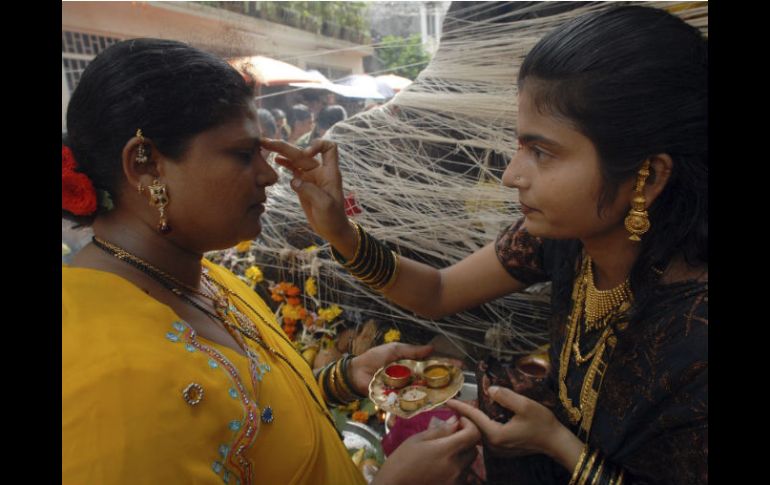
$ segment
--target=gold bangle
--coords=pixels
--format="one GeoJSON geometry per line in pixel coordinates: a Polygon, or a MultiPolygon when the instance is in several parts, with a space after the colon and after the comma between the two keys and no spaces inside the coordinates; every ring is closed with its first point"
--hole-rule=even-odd
{"type": "Polygon", "coordinates": [[[591,485],[596,485],[597,481],[599,477],[602,473],[602,471],[604,464],[604,458],[602,458],[598,466],[597,467],[593,477],[591,481],[591,485]]]}
{"type": "Polygon", "coordinates": [[[354,228],[354,230],[356,237],[356,250],[353,257],[350,261],[355,261],[359,254],[361,248],[361,244],[362,238],[360,232],[362,230],[358,224],[354,221],[348,217],[348,222],[352,224],[354,228]]]}
{"type": "Polygon", "coordinates": [[[339,393],[339,397],[342,402],[345,403],[352,401],[352,395],[346,387],[348,387],[345,384],[341,374],[341,358],[335,367],[336,380],[337,386],[337,390],[339,393]]]}
{"type": "Polygon", "coordinates": [[[394,260],[394,269],[388,281],[382,287],[377,290],[383,293],[391,288],[395,283],[399,273],[400,265],[400,255],[399,255],[393,251],[390,252],[393,254],[394,260]]]}
{"type": "Polygon", "coordinates": [[[334,378],[334,367],[333,365],[329,373],[330,374],[329,381],[329,389],[334,395],[333,397],[337,404],[342,404],[342,399],[340,399],[339,392],[337,389],[337,384],[334,378]]]}
{"type": "Polygon", "coordinates": [[[368,284],[367,280],[371,279],[376,272],[378,272],[382,265],[383,261],[382,254],[382,250],[379,244],[373,244],[372,247],[371,256],[365,265],[359,270],[351,273],[359,279],[368,284]]]}
{"type": "Polygon", "coordinates": [[[577,462],[573,471],[573,473],[568,485],[574,485],[576,481],[578,475],[581,469],[586,456],[586,453],[588,449],[588,445],[585,445],[582,450],[580,454],[577,462]]]}
{"type": "Polygon", "coordinates": [[[391,278],[393,274],[397,267],[395,253],[391,250],[384,248],[385,254],[384,256],[386,261],[382,272],[378,275],[377,279],[373,284],[374,289],[379,289],[383,287],[391,278]]]}
{"type": "Polygon", "coordinates": [[[382,263],[379,269],[369,278],[362,280],[367,284],[375,289],[383,286],[389,279],[395,267],[395,260],[393,256],[393,252],[387,249],[384,245],[380,245],[382,259],[382,263]]]}
{"type": "Polygon", "coordinates": [[[621,469],[619,474],[618,477],[617,485],[622,485],[624,477],[624,471],[625,470],[621,469]]]}
{"type": "Polygon", "coordinates": [[[363,245],[362,228],[356,223],[352,219],[348,219],[348,222],[353,225],[356,239],[355,250],[353,257],[349,259],[347,259],[332,246],[331,247],[332,251],[331,252],[333,259],[339,264],[348,269],[356,260],[359,256],[363,245]]]}
{"type": "Polygon", "coordinates": [[[333,372],[334,363],[330,363],[325,366],[324,377],[324,381],[326,401],[333,404],[339,403],[339,398],[338,398],[336,390],[334,389],[333,372]]]}
{"type": "Polygon", "coordinates": [[[598,450],[592,453],[578,481],[577,485],[584,485],[589,476],[594,463],[598,453],[598,450]]]}
{"type": "Polygon", "coordinates": [[[362,250],[356,257],[358,259],[353,259],[343,265],[349,272],[353,273],[359,271],[368,264],[370,256],[369,254],[370,250],[369,237],[365,231],[361,230],[360,243],[359,245],[362,250]]]}
{"type": "Polygon", "coordinates": [[[388,261],[384,252],[386,250],[378,243],[376,251],[375,263],[371,271],[362,274],[358,277],[361,281],[369,285],[375,284],[382,276],[383,272],[387,270],[388,264],[387,266],[388,261]]]}
{"type": "Polygon", "coordinates": [[[346,401],[350,402],[358,399],[357,395],[354,392],[349,386],[346,381],[343,374],[344,370],[342,364],[343,360],[340,358],[340,363],[337,367],[338,373],[338,382],[339,382],[343,392],[346,394],[346,401]]]}
{"type": "Polygon", "coordinates": [[[321,370],[318,377],[318,385],[320,389],[322,396],[322,397],[325,402],[329,402],[329,398],[327,395],[324,384],[325,376],[326,373],[328,369],[328,366],[324,366],[321,370]]]}

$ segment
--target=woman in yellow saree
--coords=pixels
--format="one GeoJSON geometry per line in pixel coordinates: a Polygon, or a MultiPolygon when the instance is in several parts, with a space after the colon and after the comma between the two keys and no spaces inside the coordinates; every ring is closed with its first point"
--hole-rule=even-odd
{"type": "MultiPolygon", "coordinates": [[[[355,358],[347,356],[315,375],[277,325],[266,304],[231,272],[204,259],[203,253],[258,236],[267,188],[278,177],[261,155],[252,81],[220,59],[178,42],[138,38],[118,43],[97,56],[84,73],[67,109],[68,141],[62,150],[62,215],[93,225],[95,237],[62,271],[62,483],[73,484],[361,484],[366,481],[351,461],[329,415],[326,401],[339,402],[362,396],[373,373],[385,363],[404,357],[427,357],[431,348],[396,344],[377,347],[355,358]]],[[[464,418],[417,435],[389,458],[372,483],[455,483],[475,456],[475,445],[480,436],[476,427],[464,418]],[[420,466],[432,462],[430,471],[420,466]]]]}

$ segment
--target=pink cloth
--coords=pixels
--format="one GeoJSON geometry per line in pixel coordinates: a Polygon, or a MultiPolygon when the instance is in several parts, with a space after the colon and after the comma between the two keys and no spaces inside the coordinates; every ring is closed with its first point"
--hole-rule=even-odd
{"type": "Polygon", "coordinates": [[[435,417],[444,421],[448,420],[451,416],[456,416],[458,420],[461,417],[451,409],[446,407],[441,407],[421,413],[409,419],[406,419],[396,416],[395,424],[391,427],[389,432],[382,440],[382,446],[386,456],[390,455],[404,441],[411,436],[427,429],[429,425],[431,418],[435,417]]]}

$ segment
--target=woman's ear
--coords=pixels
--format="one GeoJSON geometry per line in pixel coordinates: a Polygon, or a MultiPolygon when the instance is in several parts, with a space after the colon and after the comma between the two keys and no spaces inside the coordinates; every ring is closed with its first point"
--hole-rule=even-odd
{"type": "Polygon", "coordinates": [[[650,164],[650,174],[644,186],[643,192],[646,204],[646,208],[650,207],[656,198],[660,195],[667,184],[671,175],[673,164],[672,158],[667,153],[660,153],[649,158],[650,164]]]}
{"type": "Polygon", "coordinates": [[[130,186],[135,187],[140,183],[145,186],[150,184],[161,175],[161,168],[160,166],[162,157],[157,156],[159,153],[152,142],[144,137],[135,136],[128,140],[122,151],[122,167],[127,180],[130,186]]]}

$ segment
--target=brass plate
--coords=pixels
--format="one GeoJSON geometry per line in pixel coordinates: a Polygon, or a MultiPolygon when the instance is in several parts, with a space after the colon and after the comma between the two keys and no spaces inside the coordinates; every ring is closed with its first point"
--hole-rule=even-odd
{"type": "Polygon", "coordinates": [[[386,393],[390,388],[383,381],[385,367],[378,369],[369,385],[369,397],[378,408],[406,419],[440,406],[453,397],[461,390],[465,379],[462,371],[447,360],[437,358],[424,361],[417,361],[405,359],[388,364],[388,366],[395,364],[405,365],[411,369],[414,377],[409,386],[415,385],[422,377],[422,370],[429,365],[440,363],[450,368],[451,379],[448,385],[442,388],[429,388],[426,384],[422,384],[427,396],[425,404],[416,410],[412,411],[406,411],[401,408],[398,401],[398,392],[402,389],[397,389],[390,393],[386,393]]]}

